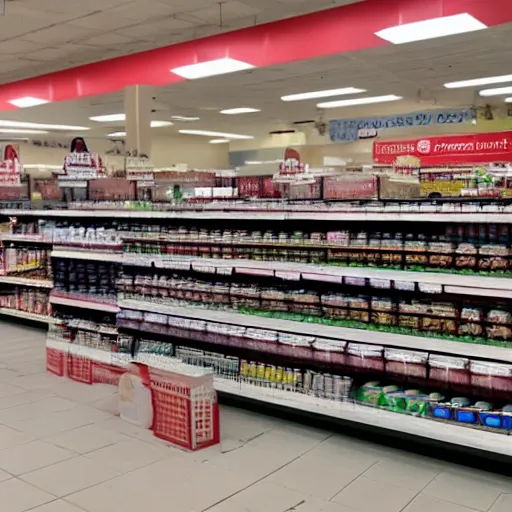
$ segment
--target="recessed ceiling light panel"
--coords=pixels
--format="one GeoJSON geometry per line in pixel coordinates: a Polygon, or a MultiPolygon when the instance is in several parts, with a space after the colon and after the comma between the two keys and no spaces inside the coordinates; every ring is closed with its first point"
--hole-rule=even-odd
{"type": "Polygon", "coordinates": [[[496,88],[490,89],[486,89],[479,92],[479,95],[483,97],[496,96],[508,94],[512,94],[512,86],[507,86],[509,87],[496,88]]]}
{"type": "Polygon", "coordinates": [[[234,108],[222,110],[220,112],[221,114],[230,115],[244,114],[249,113],[260,112],[260,109],[258,109],[247,107],[241,107],[237,108],[234,108]]]}
{"type": "Polygon", "coordinates": [[[188,116],[174,115],[170,117],[172,118],[171,119],[178,121],[188,122],[197,121],[201,119],[198,117],[192,116],[188,116]]]}
{"type": "Polygon", "coordinates": [[[374,34],[379,37],[394,44],[400,44],[437,38],[464,33],[485,29],[488,27],[468,13],[462,13],[456,15],[434,18],[416,22],[399,25],[384,29],[374,34]]]}
{"type": "Polygon", "coordinates": [[[172,122],[168,121],[152,120],[154,121],[151,121],[150,125],[152,128],[156,128],[163,127],[172,126],[173,124],[172,122]]]}
{"type": "Polygon", "coordinates": [[[126,118],[125,114],[124,113],[120,113],[118,114],[113,114],[107,115],[95,116],[88,118],[92,121],[99,122],[124,122],[126,118]]]}
{"type": "Polygon", "coordinates": [[[211,144],[217,144],[228,143],[230,142],[229,139],[213,139],[208,142],[211,144]]]}
{"type": "Polygon", "coordinates": [[[482,78],[460,81],[445,83],[444,86],[446,88],[460,88],[471,87],[501,83],[512,82],[512,75],[503,75],[499,76],[487,77],[482,78]]]}
{"type": "Polygon", "coordinates": [[[248,63],[227,57],[224,58],[192,64],[171,69],[171,72],[184,78],[191,80],[214,76],[252,69],[254,66],[248,63]]]}
{"type": "Polygon", "coordinates": [[[403,97],[394,95],[386,95],[382,96],[350,99],[346,100],[338,100],[316,104],[318,108],[338,108],[352,106],[363,105],[386,102],[397,101],[403,99],[403,97]]]}
{"type": "Polygon", "coordinates": [[[113,132],[108,134],[108,137],[126,137],[126,132],[122,131],[117,131],[119,132],[113,132]]]}
{"type": "Polygon", "coordinates": [[[183,134],[204,136],[224,138],[238,140],[243,140],[252,139],[255,137],[248,135],[236,134],[220,132],[213,131],[199,130],[179,130],[179,133],[183,134]]]}
{"type": "Polygon", "coordinates": [[[7,101],[11,104],[19,108],[25,108],[30,107],[37,106],[49,103],[49,101],[38,98],[30,97],[24,97],[15,99],[7,101]]]}
{"type": "Polygon", "coordinates": [[[36,134],[40,135],[49,133],[47,132],[49,131],[37,130],[27,129],[5,128],[0,128],[0,133],[7,134],[36,134]]]}
{"type": "Polygon", "coordinates": [[[88,127],[69,125],[44,124],[42,123],[20,122],[16,121],[0,120],[0,127],[13,128],[19,128],[48,130],[50,131],[54,130],[71,131],[85,131],[90,129],[88,127]]]}
{"type": "Polygon", "coordinates": [[[352,87],[346,87],[348,88],[333,89],[301,93],[283,96],[282,95],[281,100],[286,102],[307,100],[310,99],[314,99],[344,95],[364,93],[366,92],[366,90],[352,87]]]}

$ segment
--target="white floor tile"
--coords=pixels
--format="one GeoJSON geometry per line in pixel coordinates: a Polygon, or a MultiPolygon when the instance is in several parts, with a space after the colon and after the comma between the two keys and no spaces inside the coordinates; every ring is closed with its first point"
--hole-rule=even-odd
{"type": "MultiPolygon", "coordinates": [[[[442,473],[428,486],[424,489],[423,494],[463,506],[484,512],[487,512],[500,495],[506,490],[504,486],[496,484],[491,477],[489,480],[486,475],[479,472],[475,473],[470,470],[462,470],[458,471],[447,471],[442,473]]],[[[512,491],[512,480],[510,483],[510,491],[512,491]]]]}
{"type": "Polygon", "coordinates": [[[14,395],[25,392],[26,390],[17,386],[14,386],[6,383],[0,382],[0,398],[14,395]]]}
{"type": "Polygon", "coordinates": [[[18,406],[0,410],[0,422],[8,425],[11,423],[34,418],[69,409],[76,407],[76,403],[69,400],[58,397],[50,397],[36,402],[23,404],[18,406]]]}
{"type": "Polygon", "coordinates": [[[23,512],[49,502],[55,500],[55,497],[16,478],[13,478],[0,483],[0,503],[3,511],[8,512],[23,512]]]}
{"type": "Polygon", "coordinates": [[[402,512],[475,512],[475,509],[465,507],[452,503],[441,500],[423,494],[419,494],[402,512]]]}
{"type": "Polygon", "coordinates": [[[406,488],[393,486],[388,484],[386,485],[368,478],[361,476],[344,489],[337,495],[333,499],[333,501],[340,504],[362,512],[399,512],[416,496],[416,492],[406,488]]]}
{"type": "Polygon", "coordinates": [[[62,497],[67,495],[98,484],[119,476],[118,472],[107,466],[92,461],[84,457],[76,457],[24,475],[20,478],[27,482],[56,496],[62,497]]]}
{"type": "Polygon", "coordinates": [[[129,437],[114,431],[105,429],[93,424],[67,431],[51,437],[47,438],[46,441],[72,451],[83,454],[121,442],[130,440],[129,437]]]}
{"type": "Polygon", "coordinates": [[[0,470],[0,482],[7,480],[13,477],[14,476],[7,472],[6,471],[0,470]]]}
{"type": "Polygon", "coordinates": [[[41,391],[38,390],[34,391],[26,391],[22,393],[17,394],[6,397],[0,398],[0,410],[1,410],[21,405],[33,403],[54,396],[54,393],[50,391],[41,391]]]}
{"type": "Polygon", "coordinates": [[[59,499],[46,504],[31,510],[30,512],[83,512],[83,510],[79,509],[75,506],[63,500],[59,499]]]}
{"type": "Polygon", "coordinates": [[[134,439],[117,443],[91,452],[86,455],[91,460],[109,467],[121,472],[128,472],[145,466],[170,456],[167,449],[157,447],[148,443],[134,439]]]}
{"type": "Polygon", "coordinates": [[[44,467],[76,456],[76,454],[67,450],[39,440],[36,440],[29,443],[0,451],[0,468],[14,475],[19,475],[39,469],[44,467]]]}
{"type": "Polygon", "coordinates": [[[2,425],[0,425],[0,450],[2,450],[24,444],[29,442],[35,440],[34,436],[13,429],[2,425]]]}
{"type": "Polygon", "coordinates": [[[438,476],[440,472],[439,468],[434,465],[426,465],[421,463],[413,464],[409,464],[392,460],[381,460],[369,469],[365,474],[366,477],[379,482],[384,485],[392,485],[407,488],[418,492],[423,489],[438,476]]]}
{"type": "Polygon", "coordinates": [[[489,512],[512,512],[512,493],[508,494],[502,494],[492,506],[489,512]]]}
{"type": "Polygon", "coordinates": [[[233,501],[251,512],[281,512],[297,508],[300,512],[300,506],[307,501],[308,496],[297,491],[269,482],[259,482],[238,494],[231,499],[233,501]]]}

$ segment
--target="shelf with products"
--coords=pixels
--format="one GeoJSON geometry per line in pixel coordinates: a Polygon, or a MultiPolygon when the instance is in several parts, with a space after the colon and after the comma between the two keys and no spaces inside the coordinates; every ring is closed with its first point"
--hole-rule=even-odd
{"type": "Polygon", "coordinates": [[[272,276],[260,276],[240,274],[222,275],[185,270],[151,269],[126,267],[117,282],[118,299],[138,300],[164,306],[198,307],[205,310],[232,311],[248,315],[293,321],[302,329],[307,324],[314,329],[315,325],[370,330],[375,336],[377,332],[445,339],[453,341],[512,348],[512,311],[507,301],[453,294],[440,295],[422,292],[414,286],[400,289],[377,286],[370,280],[361,282],[347,281],[343,284],[318,281],[288,281],[272,276]]]}
{"type": "Polygon", "coordinates": [[[294,206],[278,202],[265,204],[258,202],[244,202],[233,205],[225,203],[204,206],[195,204],[189,205],[171,204],[151,205],[144,209],[123,209],[123,204],[114,204],[112,208],[99,209],[89,208],[55,210],[1,209],[0,215],[9,216],[47,218],[73,218],[110,219],[114,217],[121,219],[181,220],[185,219],[208,220],[226,220],[241,219],[257,221],[315,221],[386,222],[390,221],[412,223],[419,222],[442,223],[510,223],[512,216],[512,206],[505,206],[460,204],[412,206],[404,200],[405,205],[394,205],[385,207],[379,204],[375,206],[347,205],[342,206],[338,203],[317,203],[310,205],[299,204],[294,206]]]}
{"type": "Polygon", "coordinates": [[[7,307],[0,307],[0,315],[6,315],[4,316],[19,318],[43,324],[49,324],[53,321],[51,315],[34,313],[18,309],[11,308],[7,307]]]}
{"type": "MultiPolygon", "coordinates": [[[[219,346],[214,351],[191,347],[177,339],[175,345],[149,337],[132,336],[124,335],[124,343],[133,346],[133,360],[153,367],[170,368],[175,364],[185,364],[209,369],[214,375],[215,388],[222,393],[332,418],[339,418],[351,423],[396,431],[447,443],[482,450],[491,454],[512,455],[512,448],[503,436],[509,434],[512,428],[512,414],[509,405],[497,398],[498,406],[479,400],[455,396],[450,401],[441,393],[429,389],[425,392],[394,385],[382,386],[375,382],[364,382],[364,374],[351,378],[333,370],[311,370],[306,366],[296,367],[246,359],[224,353],[219,346]],[[460,426],[468,427],[461,436],[460,426]]],[[[78,347],[50,340],[50,346],[62,351],[106,364],[121,366],[127,362],[122,353],[118,355],[90,347],[78,347]]],[[[408,386],[416,384],[412,378],[408,386]]],[[[460,391],[454,388],[452,394],[460,391]]]]}

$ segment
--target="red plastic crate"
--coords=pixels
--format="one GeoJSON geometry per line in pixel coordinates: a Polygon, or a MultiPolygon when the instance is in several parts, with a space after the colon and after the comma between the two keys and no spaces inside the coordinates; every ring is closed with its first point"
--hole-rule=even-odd
{"type": "Polygon", "coordinates": [[[194,451],[219,443],[219,417],[216,393],[213,387],[213,379],[211,375],[196,377],[187,376],[172,372],[156,370],[149,368],[149,372],[153,401],[154,416],[152,428],[155,436],[186,449],[194,451]]]}
{"type": "Polygon", "coordinates": [[[92,384],[92,362],[90,359],[76,356],[69,354],[67,360],[67,373],[69,378],[76,381],[88,384],[92,384]]]}
{"type": "Polygon", "coordinates": [[[102,363],[92,362],[92,382],[95,383],[109,384],[117,386],[120,378],[126,371],[125,369],[117,367],[102,363]]]}
{"type": "Polygon", "coordinates": [[[46,367],[47,371],[54,374],[58,376],[64,376],[64,353],[56,349],[46,347],[46,367]]]}

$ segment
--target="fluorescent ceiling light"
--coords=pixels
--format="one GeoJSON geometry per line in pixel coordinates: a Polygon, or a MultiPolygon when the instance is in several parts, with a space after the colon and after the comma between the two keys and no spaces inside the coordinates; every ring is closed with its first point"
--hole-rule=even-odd
{"type": "Polygon", "coordinates": [[[460,88],[478,86],[508,82],[512,82],[512,75],[504,75],[500,76],[497,76],[467,80],[447,83],[444,84],[444,87],[449,88],[460,88]]]}
{"type": "Polygon", "coordinates": [[[509,97],[505,99],[505,103],[512,103],[512,97],[509,97]]]}
{"type": "Polygon", "coordinates": [[[107,115],[95,116],[88,118],[92,121],[99,122],[124,122],[126,118],[125,114],[123,113],[119,113],[121,114],[113,114],[107,115]]]}
{"type": "Polygon", "coordinates": [[[16,99],[10,100],[8,102],[13,105],[20,108],[24,108],[36,106],[44,104],[49,103],[49,101],[37,98],[31,97],[24,97],[16,99]]]}
{"type": "Polygon", "coordinates": [[[346,88],[335,89],[316,91],[289,95],[281,97],[281,100],[288,102],[294,101],[298,101],[310,99],[314,99],[328,97],[345,95],[363,93],[367,90],[351,87],[346,88]]]}
{"type": "Polygon", "coordinates": [[[480,30],[488,28],[487,26],[466,12],[456,15],[434,18],[416,22],[399,25],[393,27],[387,28],[375,33],[375,35],[394,44],[400,44],[437,38],[480,30]]]}
{"type": "Polygon", "coordinates": [[[245,107],[241,107],[239,108],[234,108],[222,110],[221,109],[220,114],[231,115],[259,112],[262,110],[253,108],[245,107]]]}
{"type": "Polygon", "coordinates": [[[171,116],[171,119],[179,121],[197,121],[201,119],[198,117],[192,116],[188,116],[175,115],[171,116]]]}
{"type": "Polygon", "coordinates": [[[155,121],[151,121],[150,126],[153,128],[165,127],[174,125],[173,124],[173,123],[169,121],[165,121],[153,120],[155,121]]]}
{"type": "Polygon", "coordinates": [[[118,132],[113,132],[108,134],[108,137],[126,137],[126,132],[124,131],[116,131],[118,132]]]}
{"type": "MultiPolygon", "coordinates": [[[[96,122],[123,122],[126,120],[126,116],[123,112],[119,114],[115,114],[98,116],[90,117],[89,119],[96,122]]],[[[169,121],[154,120],[150,122],[150,127],[155,128],[169,126],[173,125],[173,123],[169,121]]]]}
{"type": "Polygon", "coordinates": [[[214,137],[218,137],[230,139],[234,139],[243,140],[252,139],[255,137],[248,135],[234,134],[228,133],[211,131],[197,130],[179,130],[179,133],[184,134],[205,136],[214,137]]]}
{"type": "Polygon", "coordinates": [[[403,99],[403,97],[394,95],[386,95],[384,96],[370,97],[345,100],[337,100],[329,102],[325,102],[317,104],[317,108],[332,108],[362,105],[378,103],[395,101],[403,99]]]}
{"type": "Polygon", "coordinates": [[[89,130],[88,127],[69,125],[62,125],[46,124],[26,122],[10,121],[4,120],[0,120],[0,127],[13,128],[37,129],[53,131],[51,130],[77,131],[82,131],[89,130]]]}
{"type": "Polygon", "coordinates": [[[229,139],[213,139],[208,142],[211,144],[217,144],[226,143],[230,142],[229,139]]]}
{"type": "Polygon", "coordinates": [[[39,130],[8,128],[0,128],[0,133],[7,134],[46,134],[49,132],[47,131],[39,130]]]}
{"type": "Polygon", "coordinates": [[[496,88],[490,89],[486,89],[479,92],[479,95],[483,97],[495,96],[507,94],[511,94],[512,92],[512,86],[507,86],[509,87],[496,88]]]}
{"type": "Polygon", "coordinates": [[[228,58],[223,58],[189,65],[187,65],[169,70],[173,73],[190,80],[236,72],[253,68],[254,66],[248,63],[234,59],[228,58]]]}

